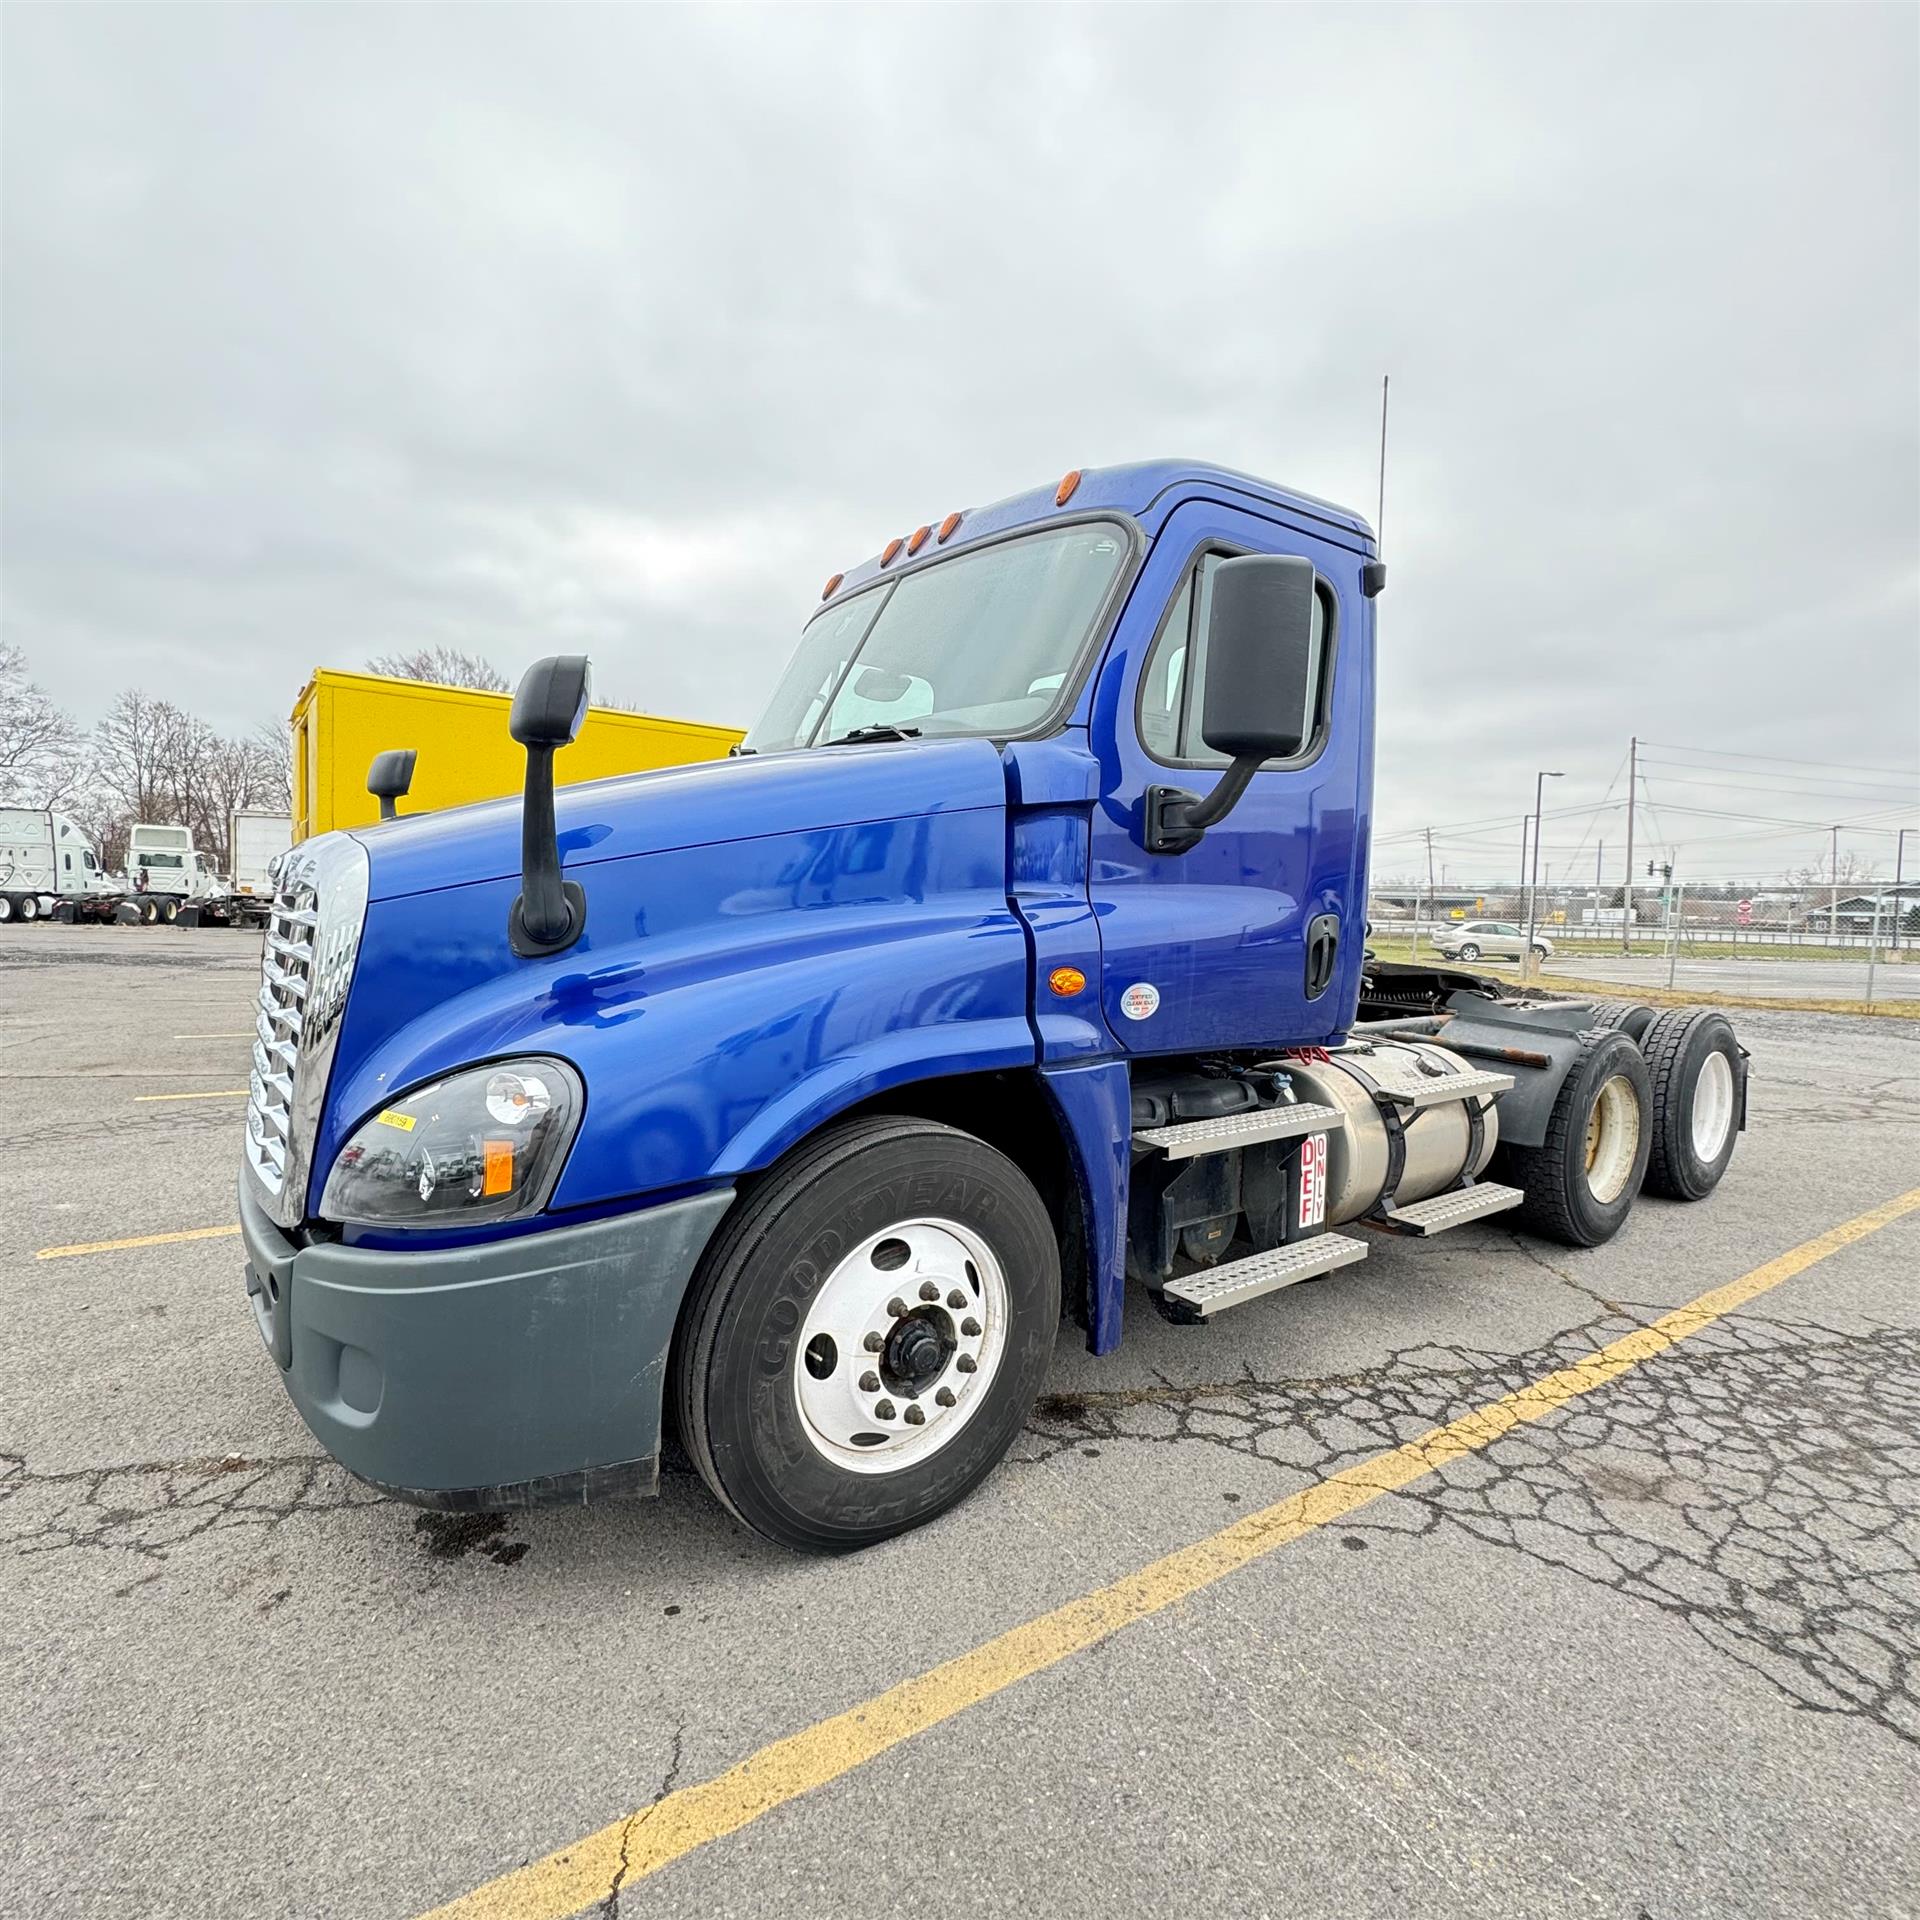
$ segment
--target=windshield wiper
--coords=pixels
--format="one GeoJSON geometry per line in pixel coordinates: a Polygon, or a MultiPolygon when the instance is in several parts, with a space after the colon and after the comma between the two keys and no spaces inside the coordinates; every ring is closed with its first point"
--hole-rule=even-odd
{"type": "Polygon", "coordinates": [[[824,744],[831,745],[877,741],[893,741],[920,737],[920,728],[881,723],[858,727],[824,744]]]}

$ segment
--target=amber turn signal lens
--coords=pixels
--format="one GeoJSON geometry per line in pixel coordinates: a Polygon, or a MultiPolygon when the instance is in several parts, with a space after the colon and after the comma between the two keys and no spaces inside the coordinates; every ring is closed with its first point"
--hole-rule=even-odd
{"type": "Polygon", "coordinates": [[[917,553],[929,537],[931,530],[930,525],[921,525],[907,540],[907,553],[911,556],[917,553]]]}
{"type": "Polygon", "coordinates": [[[937,535],[937,543],[944,544],[960,524],[962,516],[959,512],[952,512],[941,522],[937,535]]]}
{"type": "Polygon", "coordinates": [[[1058,997],[1072,997],[1083,991],[1086,985],[1086,977],[1080,969],[1068,965],[1052,969],[1048,977],[1048,985],[1051,992],[1058,997]]]}
{"type": "Polygon", "coordinates": [[[1056,492],[1056,506],[1064,506],[1077,488],[1082,477],[1081,470],[1075,469],[1065,474],[1056,492]]]}
{"type": "Polygon", "coordinates": [[[889,541],[881,556],[880,565],[884,568],[895,558],[901,549],[903,542],[898,536],[889,541]]]}
{"type": "Polygon", "coordinates": [[[844,575],[837,572],[826,581],[821,596],[823,601],[831,597],[841,583],[844,575]]]}
{"type": "Polygon", "coordinates": [[[509,1140],[488,1139],[482,1142],[483,1172],[482,1195],[489,1196],[509,1192],[513,1184],[514,1143],[509,1140]]]}

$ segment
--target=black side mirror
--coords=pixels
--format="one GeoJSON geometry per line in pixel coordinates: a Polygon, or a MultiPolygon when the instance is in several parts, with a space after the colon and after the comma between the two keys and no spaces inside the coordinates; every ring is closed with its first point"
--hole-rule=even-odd
{"type": "Polygon", "coordinates": [[[523,800],[523,886],[509,913],[509,940],[514,951],[524,957],[536,957],[564,950],[578,940],[586,924],[585,892],[575,883],[563,881],[554,812],[553,753],[573,740],[585,719],[590,693],[590,663],[586,656],[555,656],[538,661],[526,672],[514,697],[508,725],[512,737],[527,749],[527,767],[523,800]]]}
{"type": "Polygon", "coordinates": [[[1212,576],[1200,734],[1209,747],[1230,757],[1231,763],[1204,799],[1184,789],[1156,786],[1148,790],[1145,820],[1147,850],[1162,853],[1184,852],[1234,807],[1262,762],[1299,753],[1312,725],[1309,707],[1316,665],[1315,621],[1317,588],[1312,562],[1297,556],[1249,555],[1222,561],[1212,576]]]}
{"type": "Polygon", "coordinates": [[[417,749],[395,749],[376,754],[368,767],[366,790],[380,801],[380,817],[384,821],[397,817],[396,800],[408,793],[416,764],[417,749]]]}

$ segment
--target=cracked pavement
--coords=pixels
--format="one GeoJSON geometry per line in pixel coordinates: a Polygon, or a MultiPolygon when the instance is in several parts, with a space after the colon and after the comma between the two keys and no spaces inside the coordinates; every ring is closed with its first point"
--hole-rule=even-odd
{"type": "MultiPolygon", "coordinates": [[[[1095,1362],[1063,1335],[1048,1393],[1011,1461],[967,1507],[918,1535],[848,1561],[796,1561],[740,1533],[671,1456],[658,1503],[500,1515],[422,1515],[352,1482],[306,1435],[257,1347],[231,1239],[39,1263],[35,1249],[230,1221],[239,1104],[134,1105],[133,1095],[235,1085],[246,1042],[170,1037],[244,1030],[258,949],[231,933],[0,929],[0,1087],[9,1144],[0,1227],[0,1547],[0,1911],[49,1915],[409,1915],[618,1819],[630,1841],[668,1793],[1158,1555],[1540,1376],[1920,1180],[1920,1033],[1791,1010],[1733,1016],[1754,1057],[1753,1125],[1718,1196],[1698,1208],[1646,1202],[1612,1247],[1572,1254],[1484,1222],[1428,1244],[1381,1242],[1362,1266],[1187,1330],[1136,1307],[1122,1354],[1095,1362]]],[[[1835,1256],[1607,1386],[1023,1684],[640,1883],[607,1885],[602,1914],[1080,1913],[1786,1915],[1914,1912],[1920,1825],[1920,1217],[1835,1256]]]]}

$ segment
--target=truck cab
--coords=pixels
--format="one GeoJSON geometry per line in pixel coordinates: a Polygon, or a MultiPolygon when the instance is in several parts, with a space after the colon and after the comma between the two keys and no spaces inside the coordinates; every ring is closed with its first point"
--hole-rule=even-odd
{"type": "MultiPolygon", "coordinates": [[[[1104,1354],[1141,1309],[1196,1321],[1365,1256],[1343,1222],[1419,1234],[1508,1207],[1586,1244],[1616,1231],[1662,1139],[1639,1042],[1591,1013],[1505,1007],[1489,984],[1420,972],[1383,989],[1364,951],[1380,557],[1363,520],[1325,502],[1216,467],[1158,462],[1086,472],[918,526],[828,582],[761,716],[731,759],[553,790],[551,761],[586,709],[585,662],[541,662],[512,710],[529,769],[525,797],[320,836],[284,859],[266,945],[240,1189],[249,1294],[263,1341],[312,1431],[356,1474],[425,1505],[477,1507],[650,1491],[671,1428],[721,1501],[760,1533],[798,1548],[845,1549],[923,1522],[963,1498],[1010,1447],[1038,1392],[1063,1314],[1104,1354]],[[1517,1184],[1482,1179],[1502,1151],[1517,1184]]],[[[1708,1048],[1733,1077],[1693,1179],[1717,1180],[1743,1110],[1744,1056],[1715,1030],[1708,1048]]]]}

